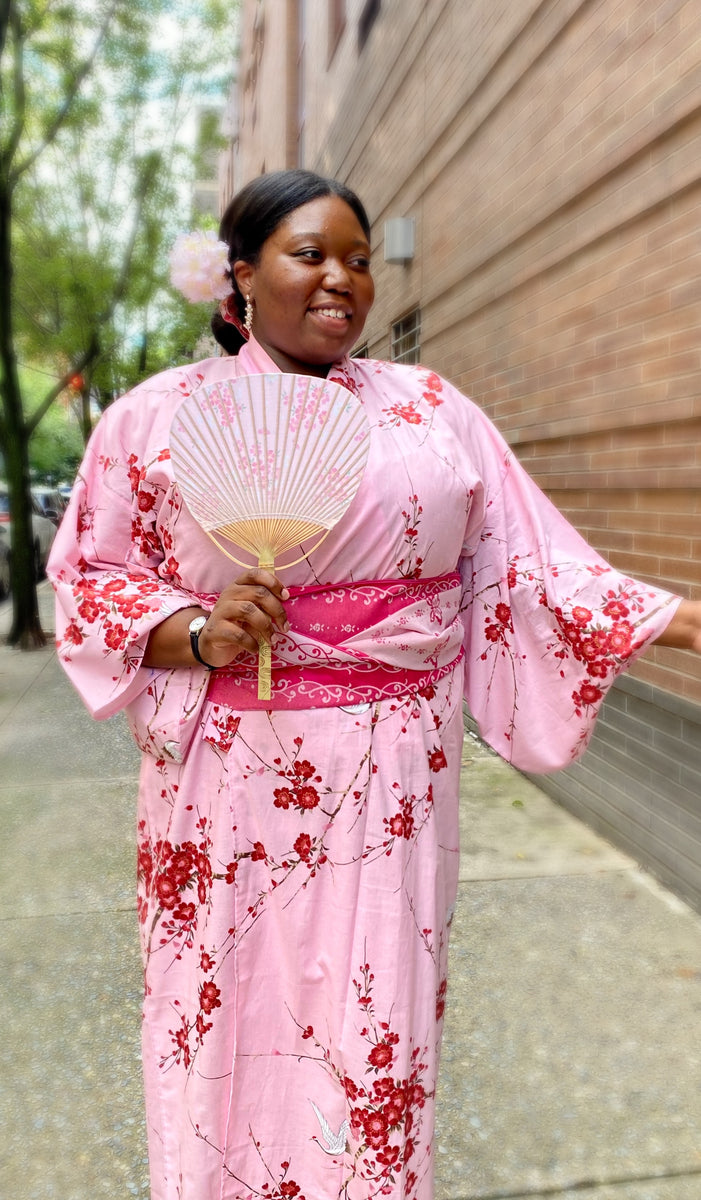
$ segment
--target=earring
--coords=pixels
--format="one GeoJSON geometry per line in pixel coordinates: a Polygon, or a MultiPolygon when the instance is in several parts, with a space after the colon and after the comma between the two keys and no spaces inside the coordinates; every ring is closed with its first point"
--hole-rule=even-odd
{"type": "Polygon", "coordinates": [[[246,296],[245,316],[244,325],[249,334],[251,333],[252,329],[253,311],[253,307],[250,294],[246,296]]]}

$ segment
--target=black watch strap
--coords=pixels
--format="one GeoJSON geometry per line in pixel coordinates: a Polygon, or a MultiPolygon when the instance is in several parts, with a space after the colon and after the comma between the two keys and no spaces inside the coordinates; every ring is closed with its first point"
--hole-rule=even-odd
{"type": "Polygon", "coordinates": [[[200,623],[196,620],[190,624],[189,631],[190,642],[193,655],[198,662],[209,670],[215,670],[216,668],[202,658],[199,648],[199,636],[206,623],[206,618],[200,623]]]}

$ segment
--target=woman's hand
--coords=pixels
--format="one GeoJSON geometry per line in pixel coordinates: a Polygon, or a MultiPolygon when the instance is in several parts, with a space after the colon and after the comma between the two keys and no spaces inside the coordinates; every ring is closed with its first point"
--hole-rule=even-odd
{"type": "Polygon", "coordinates": [[[192,666],[195,662],[191,649],[188,626],[195,616],[205,615],[208,619],[199,636],[199,650],[204,661],[213,667],[226,666],[244,652],[257,653],[260,642],[270,641],[275,630],[286,632],[289,627],[283,603],[290,597],[286,588],[272,572],[257,567],[245,572],[222,592],[210,615],[197,606],[181,610],[165,620],[151,631],[142,665],[153,667],[192,666]]]}
{"type": "Polygon", "coordinates": [[[277,577],[268,571],[258,568],[246,572],[222,592],[199,636],[199,649],[204,660],[216,668],[226,665],[244,651],[257,653],[261,642],[271,640],[275,628],[284,633],[289,628],[283,603],[290,595],[277,577]]]}
{"type": "Polygon", "coordinates": [[[682,600],[671,620],[662,634],[655,640],[655,644],[682,649],[689,649],[701,654],[701,601],[682,600]]]}

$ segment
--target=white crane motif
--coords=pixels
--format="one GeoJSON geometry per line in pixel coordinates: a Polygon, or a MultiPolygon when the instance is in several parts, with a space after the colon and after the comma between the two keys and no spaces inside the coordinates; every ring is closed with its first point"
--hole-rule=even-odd
{"type": "Polygon", "coordinates": [[[312,1138],[327,1155],[339,1155],[346,1150],[348,1137],[350,1129],[349,1121],[345,1118],[336,1135],[327,1120],[316,1104],[310,1098],[310,1103],[319,1122],[323,1139],[326,1143],[325,1147],[316,1135],[312,1138]]]}

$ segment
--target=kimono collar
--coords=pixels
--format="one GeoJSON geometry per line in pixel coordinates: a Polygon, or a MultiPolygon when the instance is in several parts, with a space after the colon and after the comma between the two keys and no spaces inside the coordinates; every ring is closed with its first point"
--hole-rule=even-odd
{"type": "MultiPolygon", "coordinates": [[[[238,353],[237,359],[245,374],[258,374],[277,373],[281,370],[252,335],[238,353]]],[[[344,356],[333,364],[329,371],[329,377],[335,376],[339,373],[345,376],[349,374],[350,358],[344,356]]]]}

